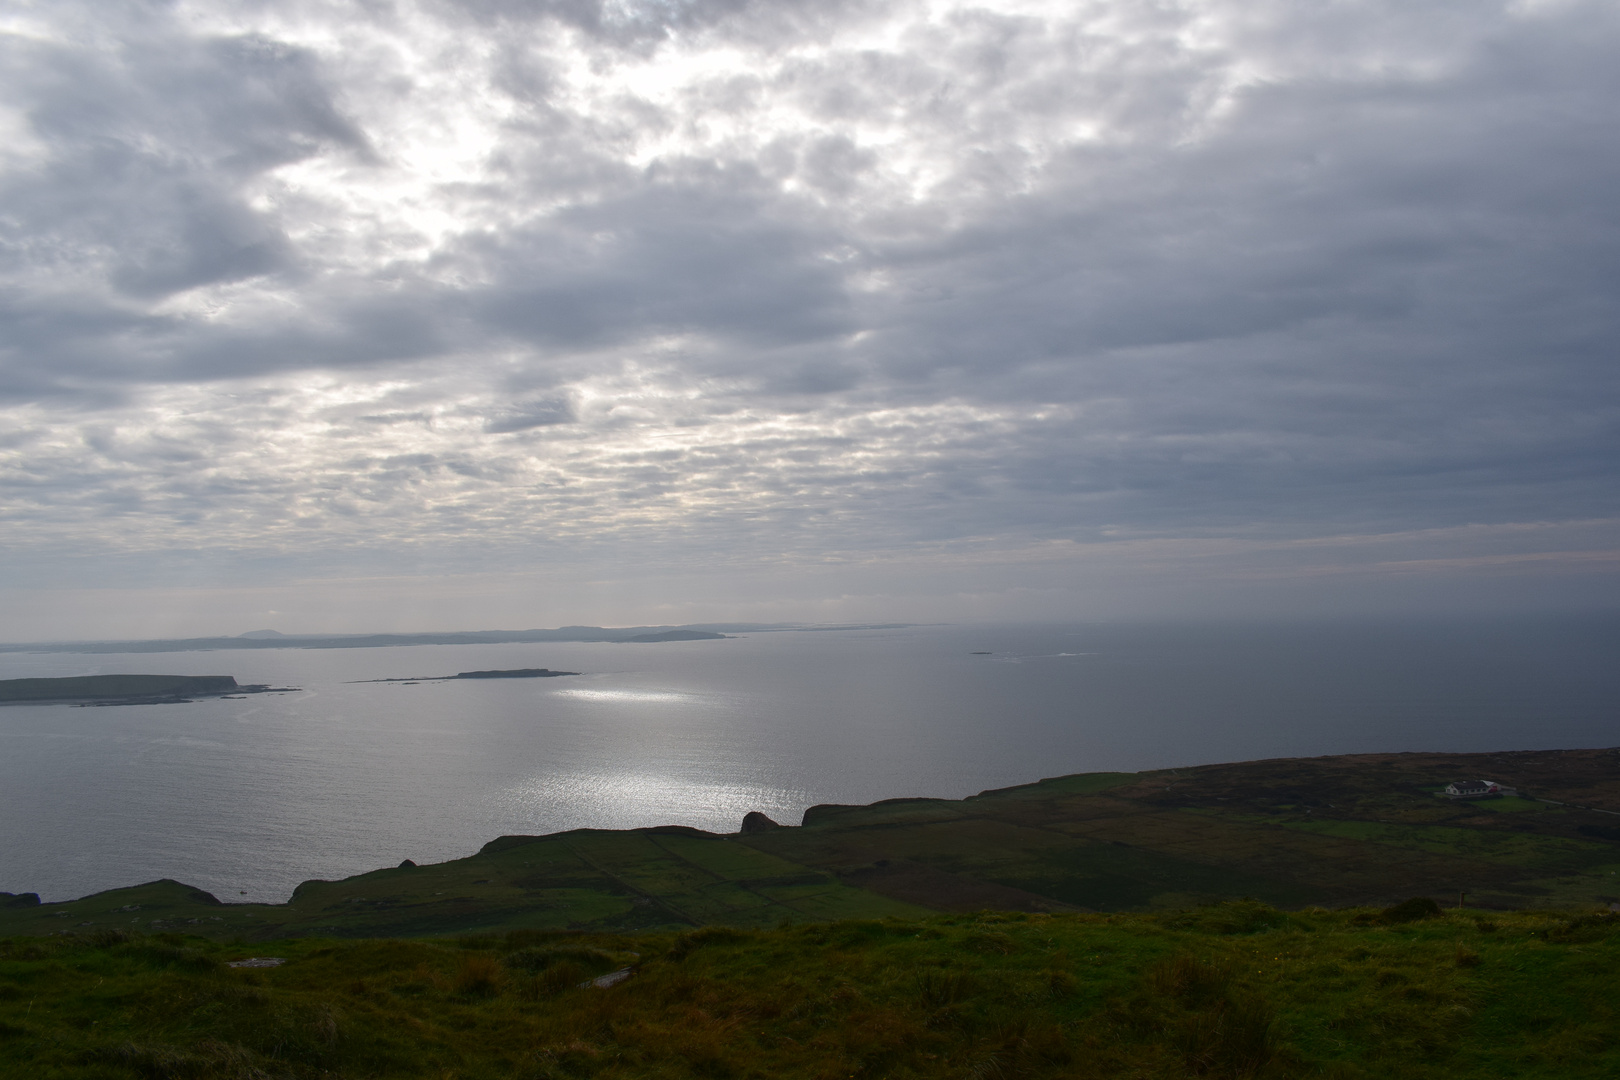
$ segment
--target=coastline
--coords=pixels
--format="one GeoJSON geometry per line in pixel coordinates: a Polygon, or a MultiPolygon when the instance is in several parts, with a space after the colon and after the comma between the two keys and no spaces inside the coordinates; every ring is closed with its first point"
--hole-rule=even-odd
{"type": "Polygon", "coordinates": [[[403,863],[341,879],[304,881],[285,904],[224,903],[203,890],[167,879],[53,903],[0,896],[0,936],[111,926],[257,938],[305,935],[406,937],[528,928],[622,930],[911,916],[988,908],[1027,912],[1164,911],[1251,897],[1279,908],[1383,906],[1415,895],[1472,907],[1574,909],[1620,902],[1620,831],[1608,824],[1620,809],[1620,748],[1471,754],[1395,753],[1264,760],[1132,773],[1077,774],[987,791],[959,800],[899,797],[865,805],[813,805],[796,827],[758,820],[732,834],[676,826],[499,836],[471,856],[436,864],[403,863]],[[1477,776],[1516,782],[1520,796],[1466,803],[1433,797],[1449,782],[1477,776]]]}

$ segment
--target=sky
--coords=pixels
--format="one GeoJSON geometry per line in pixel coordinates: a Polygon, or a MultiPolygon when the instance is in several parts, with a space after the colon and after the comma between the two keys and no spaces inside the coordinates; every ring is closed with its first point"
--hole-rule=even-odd
{"type": "Polygon", "coordinates": [[[755,621],[1511,616],[1620,606],[1620,107],[1620,11],[1607,2],[1355,0],[797,0],[398,0],[142,3],[3,0],[0,20],[0,640],[147,637],[251,631],[326,632],[755,621]]]}

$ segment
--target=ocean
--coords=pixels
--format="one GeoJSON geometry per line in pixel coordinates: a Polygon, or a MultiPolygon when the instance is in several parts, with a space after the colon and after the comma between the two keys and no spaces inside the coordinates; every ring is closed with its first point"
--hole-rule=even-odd
{"type": "Polygon", "coordinates": [[[0,678],[108,673],[231,674],[240,682],[298,686],[299,692],[185,704],[84,708],[61,705],[0,705],[0,889],[58,900],[169,876],[229,899],[282,902],[299,881],[466,856],[497,835],[677,824],[729,833],[751,809],[794,824],[808,805],[910,796],[954,797],[1072,772],[1140,770],[1272,757],[1387,751],[1476,751],[1620,744],[1620,619],[1415,624],[953,626],[753,633],[722,641],[627,644],[572,643],[146,654],[0,653],[0,678]],[[577,677],[408,684],[363,681],[527,666],[580,671],[577,677]]]}

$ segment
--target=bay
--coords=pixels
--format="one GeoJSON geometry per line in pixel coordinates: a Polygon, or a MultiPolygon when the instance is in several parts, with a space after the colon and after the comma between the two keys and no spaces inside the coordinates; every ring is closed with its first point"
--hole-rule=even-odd
{"type": "Polygon", "coordinates": [[[149,654],[0,653],[0,678],[113,673],[234,674],[239,682],[300,686],[299,693],[130,707],[0,706],[0,889],[60,899],[169,876],[234,900],[283,901],[301,879],[340,877],[412,859],[423,863],[468,855],[496,835],[674,824],[731,832],[750,809],[793,824],[808,805],[922,795],[952,797],[1072,772],[1147,769],[1269,757],[1411,750],[1475,751],[1612,745],[1620,713],[1620,620],[1590,618],[1388,625],[946,626],[747,634],[730,640],[649,644],[580,643],[149,654]],[[361,681],[522,666],[574,670],[578,677],[404,684],[361,681]]]}

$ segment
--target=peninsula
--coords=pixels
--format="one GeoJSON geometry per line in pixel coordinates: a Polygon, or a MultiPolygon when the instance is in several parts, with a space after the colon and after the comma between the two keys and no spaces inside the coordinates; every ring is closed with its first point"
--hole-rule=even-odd
{"type": "Polygon", "coordinates": [[[232,675],[184,675],[106,674],[54,678],[29,678],[0,680],[0,703],[76,702],[94,705],[154,704],[187,703],[201,697],[218,697],[273,692],[290,692],[298,688],[274,687],[264,684],[239,685],[232,675]]]}

